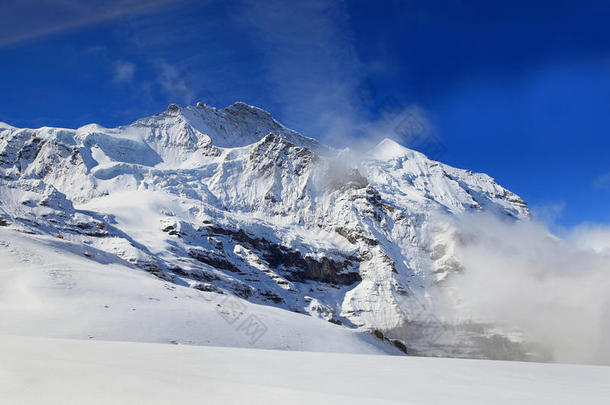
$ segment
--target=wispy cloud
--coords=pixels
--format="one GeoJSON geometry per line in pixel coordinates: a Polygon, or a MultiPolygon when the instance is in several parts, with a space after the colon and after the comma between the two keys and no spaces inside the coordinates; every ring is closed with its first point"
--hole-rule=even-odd
{"type": "Polygon", "coordinates": [[[388,68],[382,62],[363,63],[358,54],[348,8],[343,1],[318,0],[288,4],[279,0],[271,0],[263,3],[242,1],[242,6],[236,9],[235,18],[239,24],[249,27],[248,31],[263,56],[267,81],[285,124],[325,143],[340,148],[365,149],[385,138],[391,138],[407,147],[411,147],[438,158],[444,148],[434,133],[434,128],[426,112],[420,106],[401,100],[394,94],[368,94],[372,99],[362,100],[362,85],[368,74],[384,72],[388,68]],[[415,132],[412,124],[421,127],[415,132]]]}
{"type": "Polygon", "coordinates": [[[556,222],[565,211],[566,207],[566,203],[562,201],[560,202],[556,202],[544,204],[536,205],[531,207],[533,217],[536,221],[547,224],[551,224],[556,222]]]}
{"type": "Polygon", "coordinates": [[[165,6],[180,2],[184,2],[188,0],[152,0],[145,2],[137,0],[111,0],[102,2],[91,0],[78,1],[66,0],[21,0],[21,1],[4,2],[0,16],[0,47],[17,44],[26,41],[44,37],[68,30],[86,26],[130,15],[139,14],[155,11],[165,6]]]}
{"type": "Polygon", "coordinates": [[[342,137],[352,133],[357,125],[361,123],[355,98],[356,89],[363,74],[363,68],[354,46],[354,39],[349,26],[349,14],[343,2],[320,0],[287,3],[277,0],[262,2],[243,2],[236,15],[239,22],[251,27],[250,33],[264,56],[267,79],[273,94],[281,106],[284,117],[288,117],[288,124],[302,130],[307,129],[318,132],[306,134],[334,143],[332,137],[342,137]]]}
{"type": "Polygon", "coordinates": [[[133,81],[134,75],[136,68],[135,64],[124,60],[120,60],[114,62],[112,66],[113,70],[113,76],[114,74],[113,80],[118,83],[130,83],[133,81]]]}
{"type": "Polygon", "coordinates": [[[181,69],[171,64],[164,60],[159,60],[155,63],[158,73],[157,82],[169,97],[172,102],[177,102],[187,104],[192,104],[195,96],[194,88],[189,73],[189,69],[181,69]]]}
{"type": "Polygon", "coordinates": [[[610,172],[603,174],[596,178],[593,183],[593,187],[596,189],[610,189],[610,172]]]}

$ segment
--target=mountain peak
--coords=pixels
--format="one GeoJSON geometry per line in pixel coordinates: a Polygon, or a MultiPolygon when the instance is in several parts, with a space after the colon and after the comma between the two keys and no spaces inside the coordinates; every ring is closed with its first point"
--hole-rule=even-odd
{"type": "Polygon", "coordinates": [[[222,110],[230,113],[246,113],[251,114],[255,116],[263,117],[269,119],[273,119],[271,114],[265,110],[255,106],[246,103],[242,101],[237,101],[232,104],[222,110]]]}
{"type": "Polygon", "coordinates": [[[169,104],[165,112],[168,113],[173,114],[177,114],[181,112],[181,108],[179,105],[172,103],[170,104],[169,104]]]}
{"type": "Polygon", "coordinates": [[[397,142],[389,138],[385,138],[375,146],[371,152],[372,156],[378,159],[389,159],[406,156],[411,156],[417,152],[403,146],[397,142]]]}

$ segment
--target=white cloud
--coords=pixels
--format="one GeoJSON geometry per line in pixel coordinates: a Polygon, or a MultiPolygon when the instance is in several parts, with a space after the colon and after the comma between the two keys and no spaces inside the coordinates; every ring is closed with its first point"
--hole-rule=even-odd
{"type": "Polygon", "coordinates": [[[133,63],[121,60],[120,60],[113,63],[113,75],[114,73],[113,81],[120,83],[129,83],[133,81],[133,79],[136,67],[133,63]]]}
{"type": "Polygon", "coordinates": [[[591,249],[599,253],[604,253],[610,255],[610,226],[583,224],[573,229],[568,236],[569,240],[576,244],[578,246],[583,249],[591,249]]]}
{"type": "Polygon", "coordinates": [[[457,254],[465,268],[464,272],[453,277],[448,284],[450,290],[458,292],[460,305],[444,315],[463,320],[469,319],[490,322],[523,331],[527,339],[550,350],[554,361],[610,364],[610,345],[607,338],[610,334],[610,255],[607,250],[610,245],[610,228],[582,227],[576,229],[563,239],[553,236],[545,225],[534,222],[509,223],[487,216],[479,215],[462,217],[458,226],[462,229],[463,241],[457,249],[457,254]]]}

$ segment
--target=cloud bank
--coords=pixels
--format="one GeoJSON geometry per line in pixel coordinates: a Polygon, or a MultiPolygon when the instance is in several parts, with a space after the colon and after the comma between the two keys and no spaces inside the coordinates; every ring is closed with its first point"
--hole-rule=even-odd
{"type": "Polygon", "coordinates": [[[461,237],[456,253],[466,270],[452,278],[447,285],[448,289],[457,292],[458,305],[448,313],[456,321],[472,320],[492,323],[522,330],[526,339],[539,345],[550,351],[553,361],[595,364],[610,364],[610,242],[610,228],[598,227],[578,227],[561,238],[554,237],[545,225],[534,222],[505,222],[486,215],[463,216],[459,221],[461,237]]]}

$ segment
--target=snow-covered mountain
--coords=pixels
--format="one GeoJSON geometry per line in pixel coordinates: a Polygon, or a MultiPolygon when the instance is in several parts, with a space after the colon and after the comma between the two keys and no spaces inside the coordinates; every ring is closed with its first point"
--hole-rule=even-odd
{"type": "Polygon", "coordinates": [[[123,265],[148,271],[166,285],[172,284],[214,294],[233,295],[254,303],[310,315],[349,328],[372,330],[380,339],[398,339],[396,345],[416,353],[488,356],[472,345],[472,331],[462,330],[458,344],[442,345],[433,338],[445,327],[428,310],[433,292],[455,272],[465,271],[453,251],[461,241],[459,229],[447,218],[460,213],[481,211],[516,220],[528,220],[530,211],[524,201],[486,175],[449,167],[386,138],[366,153],[333,149],[281,125],[263,110],[239,102],[221,110],[201,103],[183,108],[171,104],[165,112],[114,129],[92,124],[75,130],[58,128],[20,129],[0,122],[0,226],[11,230],[57,238],[57,246],[79,246],[84,256],[93,263],[117,260],[123,265]]]}

